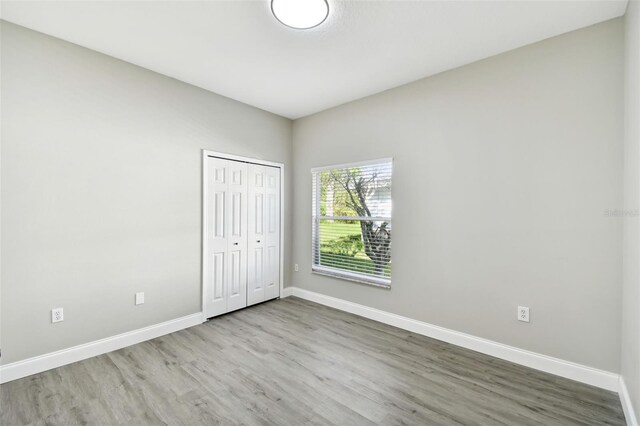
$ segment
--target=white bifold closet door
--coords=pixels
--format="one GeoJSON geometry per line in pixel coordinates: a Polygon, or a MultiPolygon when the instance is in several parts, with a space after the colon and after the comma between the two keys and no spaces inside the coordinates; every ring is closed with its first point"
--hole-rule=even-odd
{"type": "Polygon", "coordinates": [[[248,191],[248,276],[247,305],[259,303],[279,296],[280,264],[280,169],[273,167],[248,164],[248,176],[249,180],[248,191]]]}
{"type": "Polygon", "coordinates": [[[247,306],[247,244],[248,240],[247,219],[247,186],[248,180],[246,163],[208,157],[208,178],[207,217],[208,243],[207,290],[206,316],[211,317],[242,308],[247,306]]]}
{"type": "Polygon", "coordinates": [[[204,259],[204,281],[205,313],[208,318],[257,303],[279,297],[280,279],[280,168],[218,158],[207,157],[207,190],[205,196],[206,245],[204,259]]]}

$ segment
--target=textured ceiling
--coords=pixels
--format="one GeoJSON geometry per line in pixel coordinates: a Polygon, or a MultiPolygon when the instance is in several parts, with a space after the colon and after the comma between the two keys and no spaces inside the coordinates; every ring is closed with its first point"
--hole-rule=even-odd
{"type": "Polygon", "coordinates": [[[297,118],[534,42],[623,15],[627,0],[561,1],[329,1],[331,8],[329,18],[317,28],[301,31],[285,27],[272,17],[268,1],[2,1],[2,19],[72,42],[289,118],[297,118]]]}

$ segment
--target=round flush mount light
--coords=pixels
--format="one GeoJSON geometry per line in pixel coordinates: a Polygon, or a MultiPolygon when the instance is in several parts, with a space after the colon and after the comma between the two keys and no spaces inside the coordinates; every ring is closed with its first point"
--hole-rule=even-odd
{"type": "Polygon", "coordinates": [[[273,14],[278,21],[287,26],[296,29],[307,29],[315,27],[324,22],[328,16],[329,12],[329,6],[326,0],[271,0],[271,9],[273,14]]]}

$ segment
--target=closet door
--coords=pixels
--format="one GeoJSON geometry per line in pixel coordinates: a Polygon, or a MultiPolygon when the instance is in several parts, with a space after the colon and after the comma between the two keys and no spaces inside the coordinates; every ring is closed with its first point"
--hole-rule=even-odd
{"type": "Polygon", "coordinates": [[[265,279],[265,300],[267,300],[279,297],[280,267],[280,169],[272,167],[265,167],[265,198],[266,202],[265,219],[265,238],[266,242],[265,253],[265,265],[264,269],[265,279]]]}
{"type": "Polygon", "coordinates": [[[265,183],[266,185],[265,167],[253,164],[248,164],[248,176],[249,180],[248,189],[248,274],[247,306],[265,301],[265,250],[266,246],[265,223],[265,183]]]}
{"type": "Polygon", "coordinates": [[[207,248],[205,263],[205,275],[204,279],[206,303],[205,304],[206,316],[210,317],[227,312],[227,308],[228,244],[228,234],[227,227],[229,161],[208,157],[208,187],[206,197],[206,207],[205,211],[207,248]]]}
{"type": "Polygon", "coordinates": [[[247,163],[229,161],[229,183],[228,188],[229,200],[227,213],[228,221],[228,256],[227,305],[226,313],[247,306],[247,246],[248,240],[247,217],[247,163]]]}
{"type": "Polygon", "coordinates": [[[247,165],[244,163],[208,157],[208,186],[206,198],[205,218],[206,222],[207,254],[205,258],[205,313],[208,318],[235,310],[246,306],[247,270],[247,165]]]}
{"type": "Polygon", "coordinates": [[[205,208],[204,303],[205,314],[208,318],[278,297],[280,292],[280,195],[280,168],[271,167],[211,157],[207,157],[205,208]]]}
{"type": "Polygon", "coordinates": [[[280,169],[274,167],[254,165],[248,165],[249,184],[248,191],[249,196],[248,213],[249,228],[248,251],[248,283],[247,306],[279,297],[280,267],[280,169]]]}

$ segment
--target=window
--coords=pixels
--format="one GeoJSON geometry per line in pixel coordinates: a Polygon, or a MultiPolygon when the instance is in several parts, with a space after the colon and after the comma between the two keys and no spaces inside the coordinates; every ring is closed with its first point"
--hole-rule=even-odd
{"type": "Polygon", "coordinates": [[[313,191],[312,268],[313,272],[390,288],[392,264],[391,260],[392,210],[391,188],[392,180],[392,159],[373,161],[312,169],[313,191]]]}

